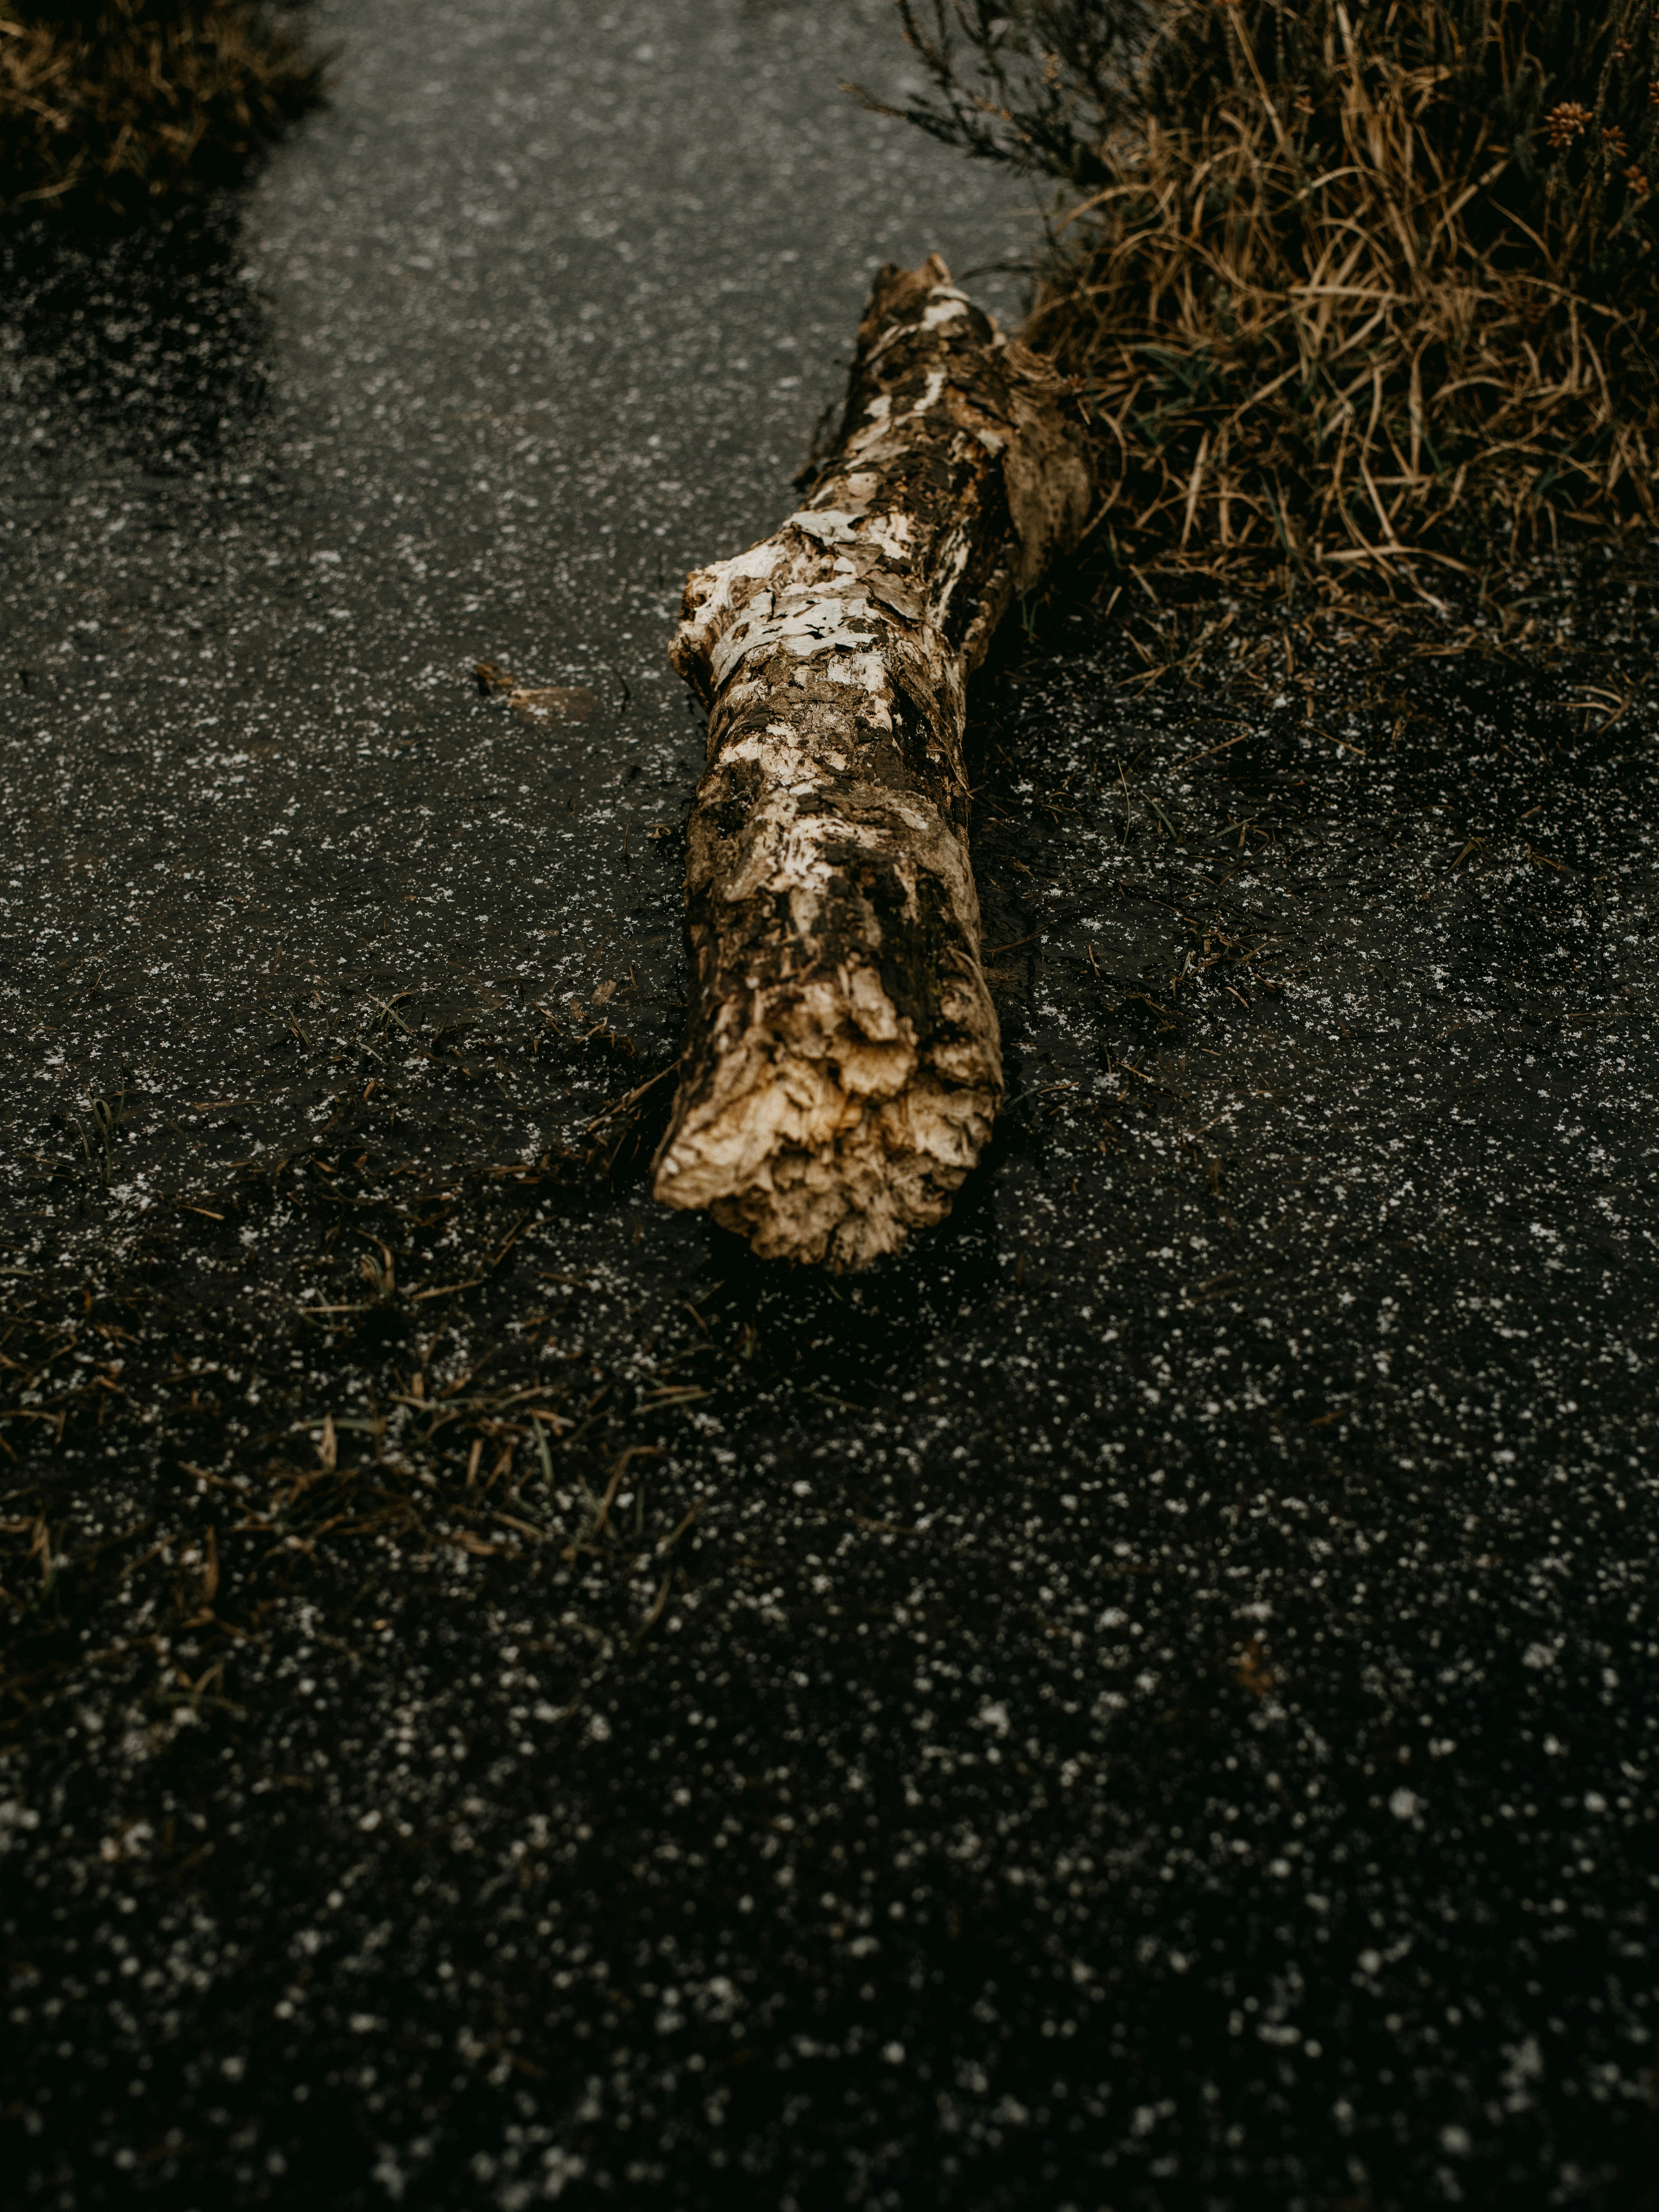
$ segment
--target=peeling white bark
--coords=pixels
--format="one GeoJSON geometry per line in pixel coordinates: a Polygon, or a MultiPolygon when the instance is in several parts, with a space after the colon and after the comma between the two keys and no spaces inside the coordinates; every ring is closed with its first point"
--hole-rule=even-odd
{"type": "Polygon", "coordinates": [[[1036,356],[1001,336],[933,256],[920,270],[883,270],[861,326],[840,443],[804,506],[766,543],[690,576],[672,661],[710,707],[708,763],[690,826],[687,896],[697,998],[671,1126],[655,1161],[655,1194],[672,1206],[705,1207],[765,1256],[860,1267],[943,1216],[987,1139],[1003,1096],[999,1031],[981,966],[979,911],[967,849],[968,791],[962,760],[966,683],[1016,590],[1030,590],[1085,521],[1092,484],[1060,382],[1036,356]]]}

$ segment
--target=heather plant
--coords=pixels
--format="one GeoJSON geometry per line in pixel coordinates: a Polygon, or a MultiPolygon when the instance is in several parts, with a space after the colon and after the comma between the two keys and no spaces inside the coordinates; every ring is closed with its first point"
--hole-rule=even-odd
{"type": "Polygon", "coordinates": [[[234,179],[320,94],[319,66],[269,9],[240,0],[0,0],[0,210],[94,207],[124,218],[175,195],[234,179]]]}
{"type": "Polygon", "coordinates": [[[1066,200],[1026,333],[1079,377],[1108,467],[1100,529],[1120,558],[1242,568],[1264,562],[1334,587],[1357,573],[1415,582],[1576,528],[1617,529],[1652,519],[1659,423],[1659,9],[1651,0],[896,0],[931,89],[897,112],[970,155],[1013,162],[1060,179],[1066,200]]]}

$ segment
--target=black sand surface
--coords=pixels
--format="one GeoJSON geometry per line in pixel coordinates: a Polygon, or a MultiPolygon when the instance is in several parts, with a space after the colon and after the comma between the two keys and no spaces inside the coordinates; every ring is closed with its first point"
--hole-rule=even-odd
{"type": "Polygon", "coordinates": [[[650,1202],[644,1177],[683,1015],[678,849],[699,733],[660,657],[678,572],[769,527],[845,351],[874,259],[1005,259],[1019,238],[1006,188],[830,96],[891,48],[877,5],[339,5],[337,100],[241,209],[96,252],[13,241],[5,274],[6,1382],[3,2200],[23,2205],[815,2208],[1640,2207],[1655,2203],[1656,1207],[1654,583],[1642,557],[1561,563],[1387,642],[1361,619],[1282,629],[1247,606],[1059,595],[1010,639],[977,703],[979,870],[1012,1076],[1003,1130],[949,1226],[867,1279],[798,1278],[650,1202]],[[477,659],[572,696],[536,725],[471,684],[477,659]]]}

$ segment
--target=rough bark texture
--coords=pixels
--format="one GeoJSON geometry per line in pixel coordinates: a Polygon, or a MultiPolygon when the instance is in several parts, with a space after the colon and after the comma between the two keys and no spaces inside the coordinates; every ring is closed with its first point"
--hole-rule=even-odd
{"type": "Polygon", "coordinates": [[[672,1121],[656,1161],[655,1194],[671,1206],[706,1208],[765,1256],[860,1267],[943,1216],[989,1134],[1003,1092],[998,1026],[981,971],[979,913],[967,848],[969,793],[962,760],[966,681],[1016,591],[1028,590],[1083,526],[1092,486],[1058,379],[971,304],[936,256],[918,270],[883,269],[862,325],[839,442],[803,507],[763,544],[690,576],[672,660],[710,708],[708,763],[690,825],[687,896],[696,998],[672,1121]]]}

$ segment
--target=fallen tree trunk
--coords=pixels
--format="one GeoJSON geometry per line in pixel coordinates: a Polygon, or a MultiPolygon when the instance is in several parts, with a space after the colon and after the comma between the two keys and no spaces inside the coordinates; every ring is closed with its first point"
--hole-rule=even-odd
{"type": "Polygon", "coordinates": [[[962,761],[966,681],[1008,605],[1080,532],[1091,496],[1091,476],[1057,377],[973,307],[936,256],[918,270],[883,269],[861,326],[839,443],[803,507],[763,544],[690,576],[672,659],[710,708],[708,761],[690,825],[686,896],[696,995],[672,1118],[655,1164],[655,1195],[675,1207],[705,1207],[765,1256],[860,1267],[943,1216],[989,1135],[1003,1094],[999,1030],[981,969],[978,907],[967,849],[969,790],[962,761]]]}

